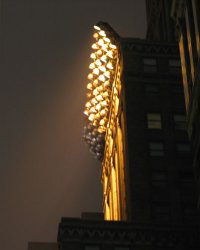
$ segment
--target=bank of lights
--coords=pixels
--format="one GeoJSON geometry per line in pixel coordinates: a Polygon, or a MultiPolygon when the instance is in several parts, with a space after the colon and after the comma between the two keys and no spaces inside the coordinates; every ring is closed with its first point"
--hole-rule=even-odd
{"type": "Polygon", "coordinates": [[[94,32],[93,36],[95,41],[91,46],[92,50],[90,57],[92,61],[89,66],[90,73],[88,74],[88,78],[89,82],[87,85],[87,101],[85,105],[84,115],[86,116],[86,124],[84,128],[84,138],[89,146],[90,150],[95,156],[95,157],[101,161],[103,157],[104,148],[105,140],[105,134],[108,122],[110,102],[111,102],[111,94],[115,71],[118,51],[117,47],[108,36],[108,31],[103,28],[98,26],[94,26],[94,32]]]}

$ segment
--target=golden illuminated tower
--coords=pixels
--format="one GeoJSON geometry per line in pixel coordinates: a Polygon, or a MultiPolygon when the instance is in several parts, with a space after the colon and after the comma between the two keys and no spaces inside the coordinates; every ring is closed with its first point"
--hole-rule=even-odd
{"type": "Polygon", "coordinates": [[[88,76],[90,82],[87,84],[88,94],[87,92],[88,102],[86,103],[84,113],[87,117],[87,123],[85,129],[85,138],[88,143],[91,150],[99,160],[102,160],[102,174],[103,194],[104,214],[106,220],[126,220],[125,186],[124,181],[124,129],[121,125],[123,122],[123,114],[120,103],[121,97],[121,60],[118,36],[110,27],[108,24],[100,23],[94,27],[94,32],[93,36],[95,41],[92,46],[93,52],[91,55],[92,62],[88,67],[92,70],[88,76]]]}
{"type": "Polygon", "coordinates": [[[88,99],[85,106],[86,123],[84,137],[89,146],[90,150],[102,163],[103,207],[105,220],[117,220],[130,221],[136,224],[148,225],[157,223],[161,225],[166,224],[196,223],[198,219],[195,203],[196,199],[194,180],[192,173],[192,159],[186,131],[186,124],[183,91],[178,47],[176,43],[154,42],[140,39],[119,37],[108,24],[100,22],[94,28],[94,42],[92,49],[89,79],[87,95],[88,99]]]}

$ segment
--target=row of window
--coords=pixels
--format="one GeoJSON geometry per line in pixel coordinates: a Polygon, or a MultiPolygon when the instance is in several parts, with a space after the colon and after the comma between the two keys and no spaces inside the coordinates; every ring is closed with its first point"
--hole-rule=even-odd
{"type": "MultiPolygon", "coordinates": [[[[158,64],[156,58],[143,58],[143,62],[144,72],[149,73],[156,73],[157,71],[157,66],[158,64]]],[[[181,64],[179,59],[169,59],[168,62],[169,71],[172,73],[176,73],[180,72],[181,68],[181,64]]]]}
{"type": "MultiPolygon", "coordinates": [[[[164,156],[164,143],[160,142],[150,142],[149,145],[149,152],[150,156],[164,156]]],[[[190,152],[190,145],[187,143],[177,143],[176,146],[176,150],[178,154],[183,156],[184,155],[188,155],[190,152]]]]}
{"type": "MultiPolygon", "coordinates": [[[[99,250],[102,248],[100,246],[96,245],[86,245],[84,248],[84,250],[99,250]]],[[[128,246],[115,246],[111,249],[116,250],[130,250],[130,247],[128,246]]]]}
{"type": "MultiPolygon", "coordinates": [[[[147,113],[147,127],[150,129],[162,129],[162,123],[161,114],[159,113],[147,113]]],[[[173,116],[174,128],[180,130],[186,130],[186,118],[184,114],[174,114],[173,116]]]]}

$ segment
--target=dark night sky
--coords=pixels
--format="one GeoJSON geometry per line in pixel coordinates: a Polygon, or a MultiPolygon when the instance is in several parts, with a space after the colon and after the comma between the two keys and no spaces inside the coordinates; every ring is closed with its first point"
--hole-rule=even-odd
{"type": "Polygon", "coordinates": [[[86,88],[91,41],[92,26],[100,20],[108,22],[121,36],[138,37],[145,37],[145,0],[43,0],[2,0],[1,9],[1,30],[3,45],[1,60],[2,65],[0,98],[1,122],[0,192],[0,245],[3,250],[26,250],[28,241],[56,241],[58,225],[61,216],[76,217],[80,216],[81,211],[101,211],[100,165],[90,154],[86,145],[82,140],[82,130],[84,118],[82,114],[85,101],[86,88]]]}

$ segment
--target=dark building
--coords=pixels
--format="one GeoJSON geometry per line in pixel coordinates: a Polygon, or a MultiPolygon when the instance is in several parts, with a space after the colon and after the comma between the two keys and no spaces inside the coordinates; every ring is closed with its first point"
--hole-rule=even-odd
{"type": "Polygon", "coordinates": [[[171,42],[176,40],[174,31],[175,29],[173,20],[171,17],[171,6],[172,0],[146,0],[146,7],[147,25],[148,23],[146,38],[147,40],[162,41],[167,41],[171,42]]]}
{"type": "Polygon", "coordinates": [[[88,86],[87,101],[84,112],[86,116],[85,139],[89,146],[90,150],[102,163],[103,207],[105,221],[94,221],[63,218],[59,226],[58,241],[60,249],[96,249],[114,249],[118,250],[139,249],[199,249],[200,244],[198,231],[199,221],[196,208],[196,189],[192,172],[192,158],[186,130],[185,110],[178,47],[176,43],[148,41],[139,39],[125,38],[120,38],[108,24],[100,23],[95,27],[92,61],[89,67],[91,71],[88,77],[89,81],[88,86]]]}
{"type": "Polygon", "coordinates": [[[173,17],[175,22],[176,32],[179,42],[180,53],[182,70],[183,81],[185,100],[186,109],[187,113],[187,126],[189,137],[191,141],[192,146],[194,153],[194,168],[196,180],[197,180],[199,196],[198,201],[198,205],[200,208],[200,2],[197,0],[185,0],[179,1],[173,0],[172,5],[171,13],[173,17]]]}
{"type": "Polygon", "coordinates": [[[109,221],[101,221],[85,220],[76,218],[63,218],[59,224],[58,245],[60,250],[188,250],[186,249],[195,250],[199,250],[199,245],[200,245],[198,232],[195,227],[189,226],[184,228],[176,226],[173,227],[169,226],[158,227],[154,225],[137,225],[125,222],[117,221],[119,222],[109,221]]]}

